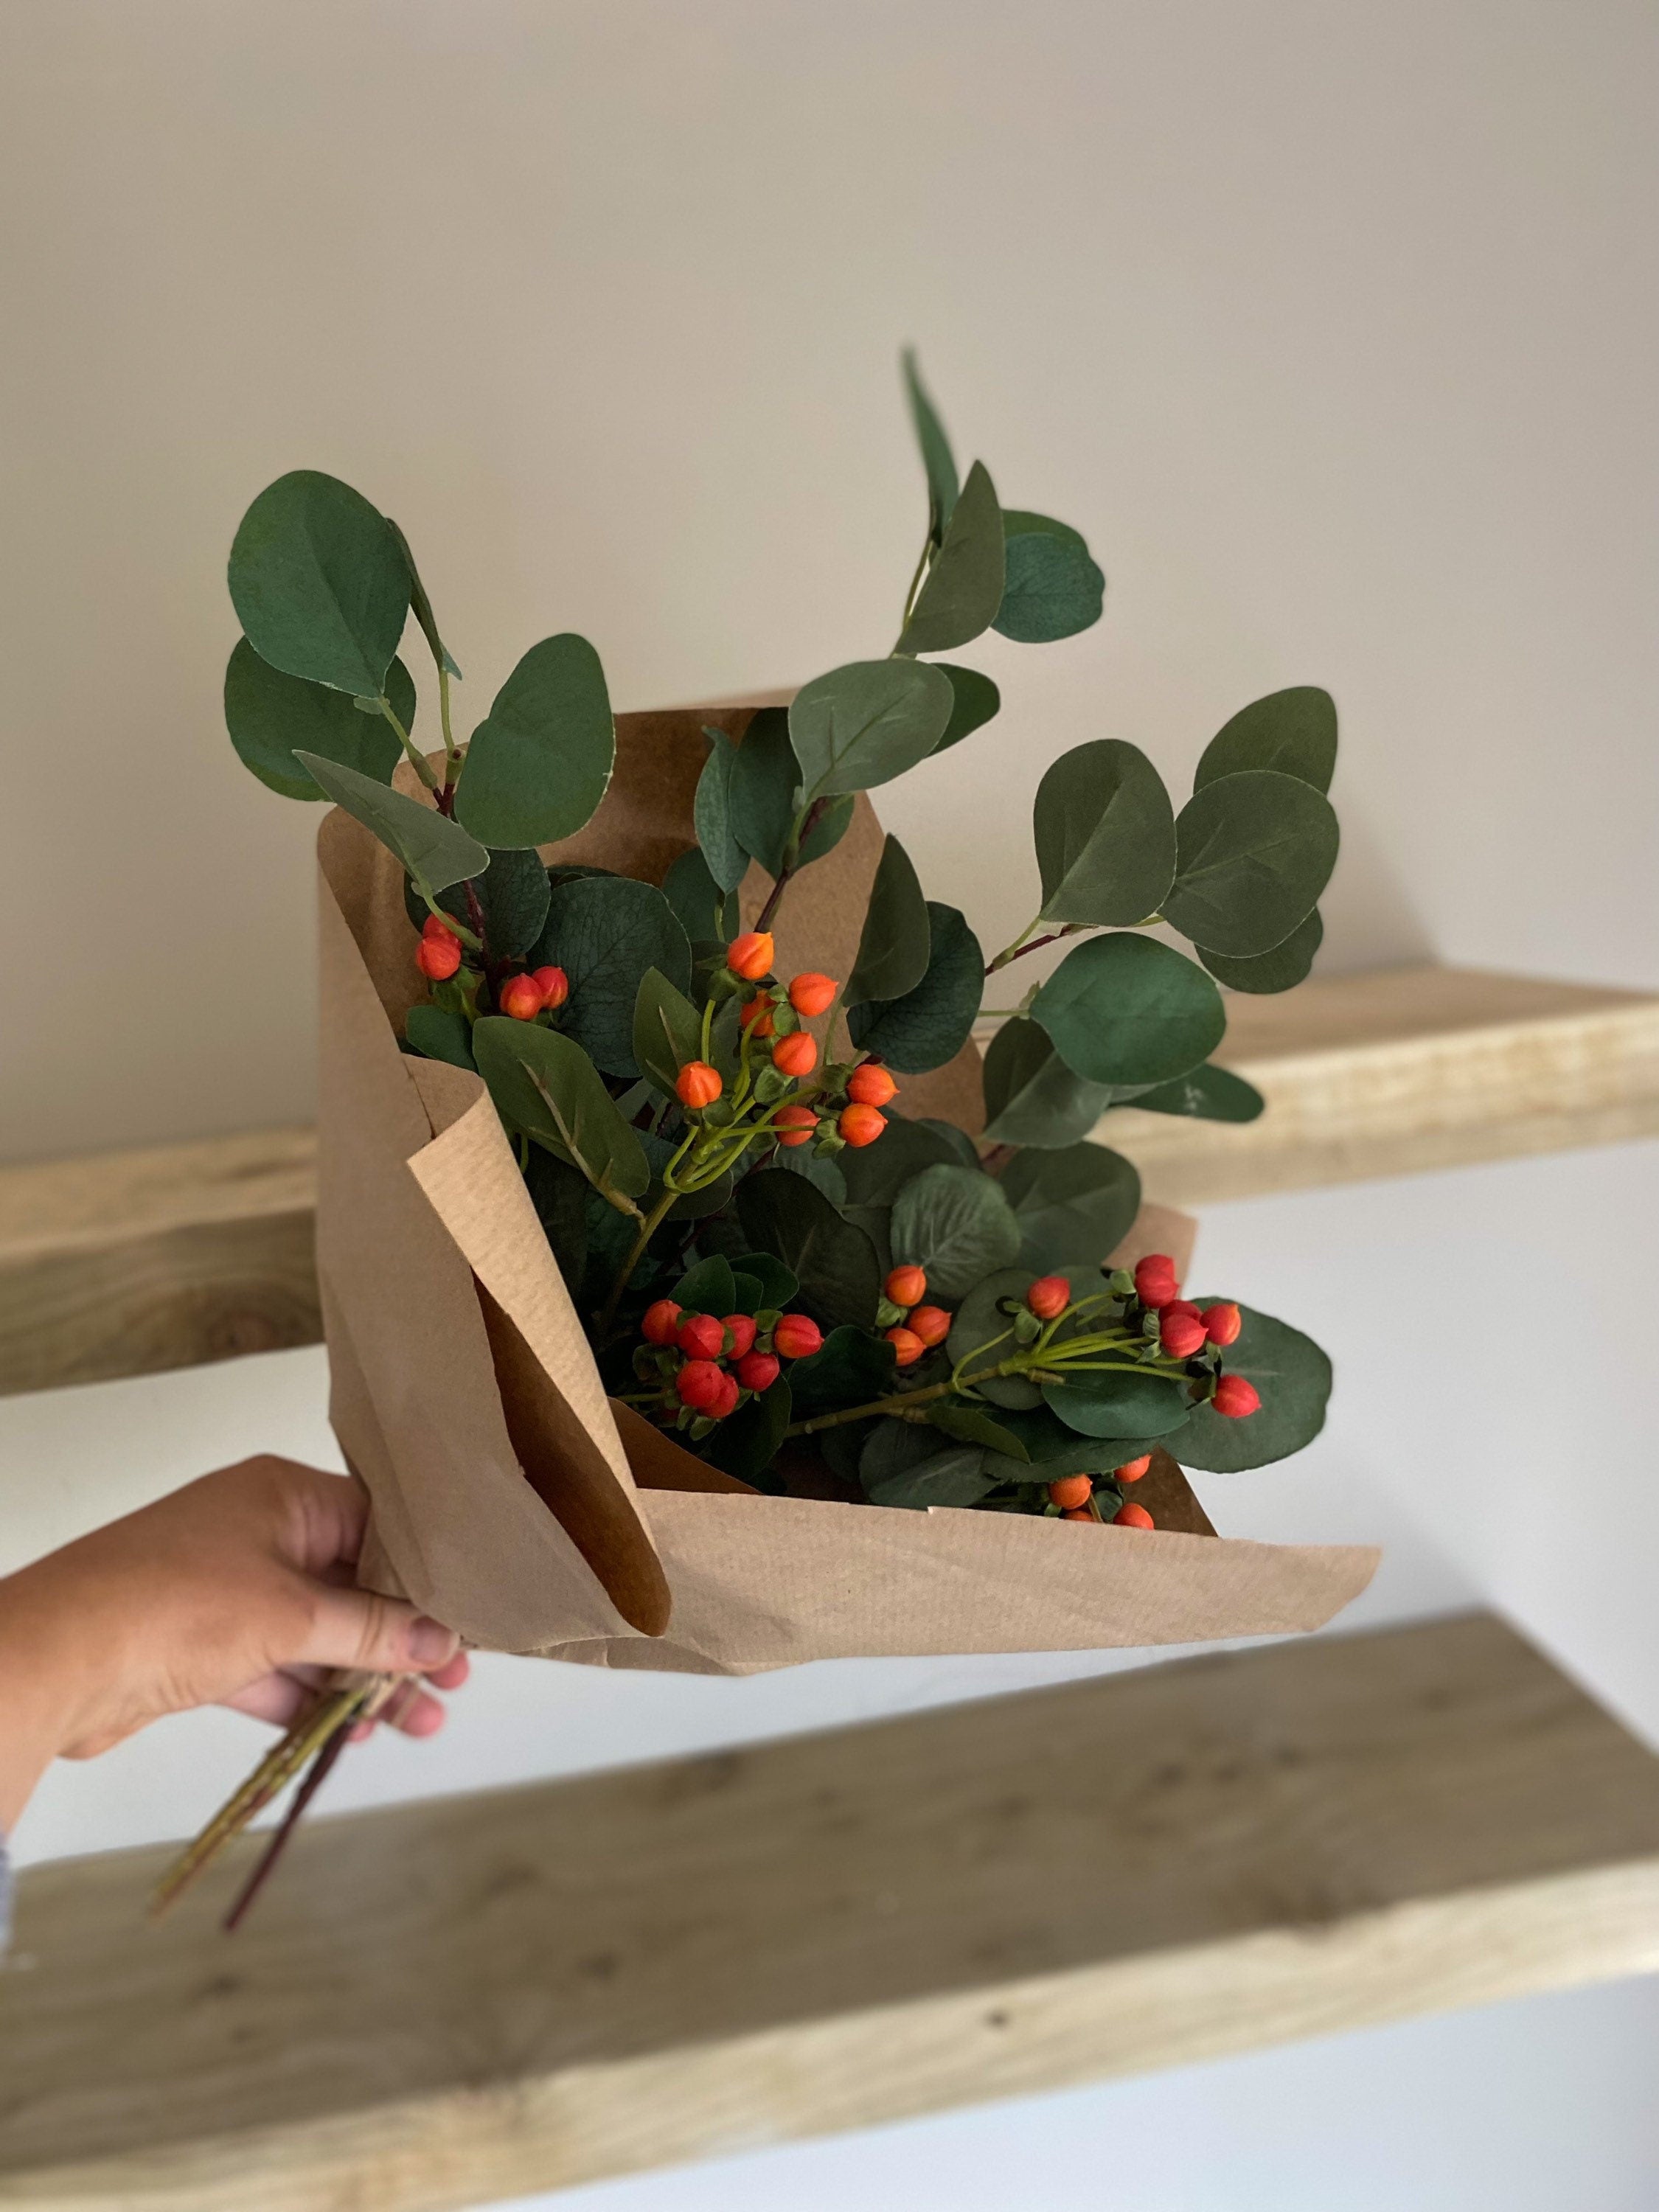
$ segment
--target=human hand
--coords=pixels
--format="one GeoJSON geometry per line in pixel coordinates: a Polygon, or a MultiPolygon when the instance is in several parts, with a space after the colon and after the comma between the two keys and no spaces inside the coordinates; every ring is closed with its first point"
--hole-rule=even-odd
{"type": "MultiPolygon", "coordinates": [[[[218,1703],[286,1727],[331,1668],[422,1674],[434,1688],[457,1688],[468,1672],[456,1635],[405,1604],[356,1589],[353,1571],[367,1522],[368,1498],[356,1482],[267,1455],[207,1476],[0,1581],[0,1833],[12,1824],[41,1771],[55,1756],[93,1757],[164,1714],[218,1703]]],[[[428,1735],[443,1723],[439,1700],[418,1689],[403,1694],[388,1716],[408,1735],[428,1735]]]]}

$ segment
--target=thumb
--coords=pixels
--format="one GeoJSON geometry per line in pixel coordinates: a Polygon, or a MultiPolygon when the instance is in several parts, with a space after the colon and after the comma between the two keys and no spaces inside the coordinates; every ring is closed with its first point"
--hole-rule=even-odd
{"type": "Polygon", "coordinates": [[[443,1665],[459,1651],[459,1638],[452,1631],[404,1602],[358,1589],[311,1586],[311,1619],[302,1647],[280,1663],[305,1663],[374,1672],[429,1671],[443,1665]]]}

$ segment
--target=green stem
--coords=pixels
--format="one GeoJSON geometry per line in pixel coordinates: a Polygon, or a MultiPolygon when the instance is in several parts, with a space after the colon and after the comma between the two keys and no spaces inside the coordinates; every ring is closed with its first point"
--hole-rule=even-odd
{"type": "Polygon", "coordinates": [[[450,676],[441,656],[437,662],[441,722],[446,759],[446,786],[452,788],[458,779],[460,765],[460,756],[453,740],[451,720],[450,676]]]}
{"type": "Polygon", "coordinates": [[[420,779],[428,790],[437,793],[439,780],[423,756],[414,745],[410,736],[399,720],[387,699],[382,696],[379,702],[382,714],[394,730],[407,757],[420,779]]]}
{"type": "Polygon", "coordinates": [[[623,1295],[651,1238],[682,1193],[666,1188],[656,1206],[644,1218],[625,1261],[613,1285],[598,1321],[598,1337],[602,1343],[608,1336],[623,1295]]]}

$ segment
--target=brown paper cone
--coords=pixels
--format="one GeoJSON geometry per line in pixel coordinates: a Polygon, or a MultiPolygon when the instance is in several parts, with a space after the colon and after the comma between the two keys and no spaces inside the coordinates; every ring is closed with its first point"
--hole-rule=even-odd
{"type": "MultiPolygon", "coordinates": [[[[1318,1627],[1365,1587],[1378,1554],[1361,1547],[1272,1546],[1217,1539],[1173,1462],[1153,1469],[1160,1528],[1153,1533],[969,1510],[903,1511],[814,1498],[762,1496],[705,1465],[605,1395],[584,1334],[483,1085],[471,1073],[400,1053],[401,1023],[419,994],[398,864],[358,823],[334,811],[320,831],[322,1069],[319,1253],[337,1435],[374,1500],[363,1579],[413,1601],[480,1646],[619,1667],[736,1674],[824,1657],[1149,1645],[1318,1627]]],[[[617,774],[594,821],[544,856],[615,868],[656,883],[691,842],[690,804],[709,721],[740,740],[754,704],[619,717],[617,774]]],[[[862,797],[843,843],[793,885],[780,917],[778,969],[848,973],[881,842],[874,811],[862,797]]],[[[981,1126],[977,1050],[970,1045],[947,1069],[904,1084],[904,1109],[981,1126]]],[[[1169,1249],[1185,1267],[1194,1225],[1184,1216],[1147,1206],[1117,1257],[1169,1249]]],[[[766,887],[743,887],[751,920],[766,887]]]]}

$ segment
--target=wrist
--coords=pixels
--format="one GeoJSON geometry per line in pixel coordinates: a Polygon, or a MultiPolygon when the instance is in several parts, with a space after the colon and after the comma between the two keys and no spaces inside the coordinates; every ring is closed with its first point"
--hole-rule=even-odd
{"type": "Polygon", "coordinates": [[[0,1581],[0,1835],[10,1830],[46,1769],[86,1731],[91,1721],[92,1679],[85,1657],[102,1642],[99,1626],[88,1610],[65,1602],[54,1590],[51,1560],[41,1561],[0,1581]]]}

